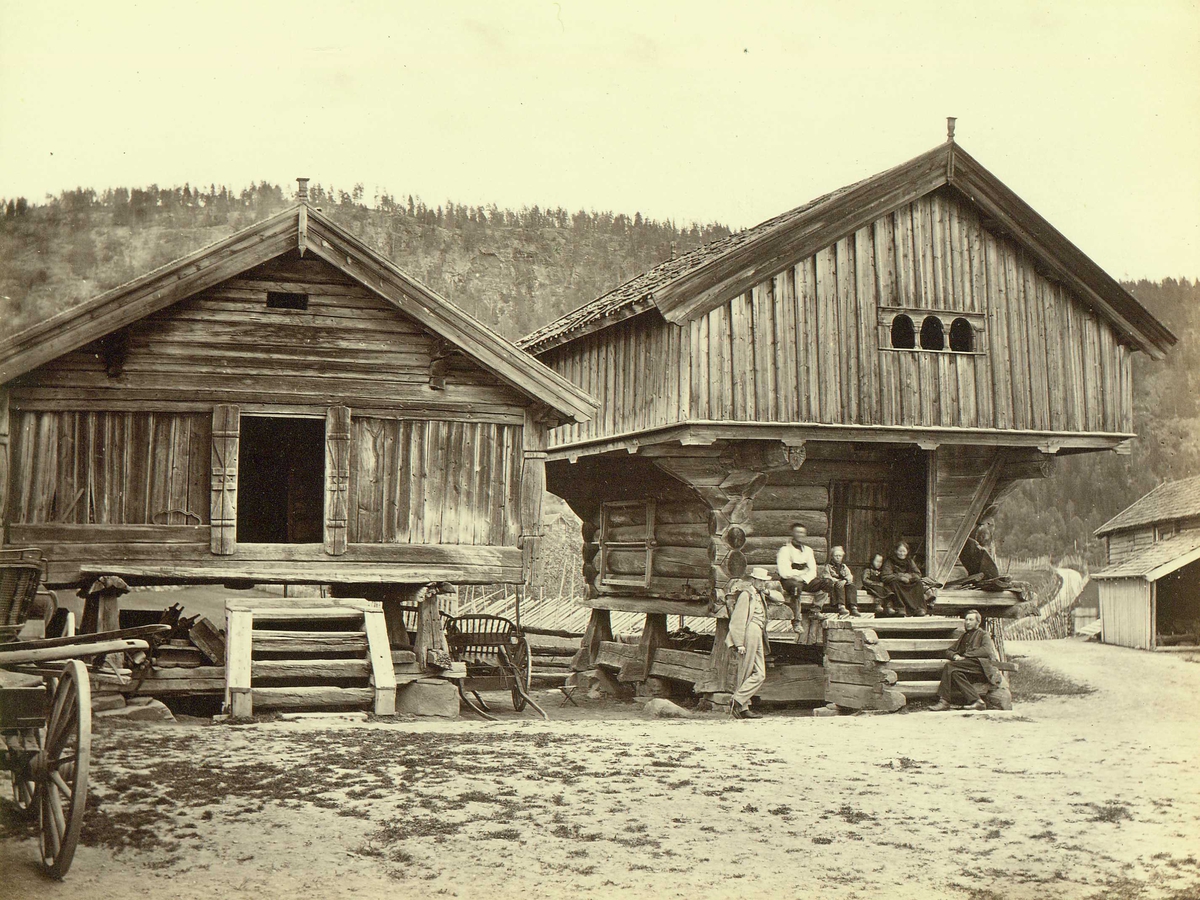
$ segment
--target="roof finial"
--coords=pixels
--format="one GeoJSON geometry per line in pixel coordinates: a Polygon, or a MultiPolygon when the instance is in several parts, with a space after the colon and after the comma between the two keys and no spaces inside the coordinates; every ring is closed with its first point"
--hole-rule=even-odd
{"type": "Polygon", "coordinates": [[[310,179],[306,177],[299,177],[296,179],[298,186],[298,200],[302,203],[307,203],[308,199],[307,183],[310,179]]]}
{"type": "Polygon", "coordinates": [[[956,117],[947,117],[947,138],[948,142],[954,142],[956,117]]]}

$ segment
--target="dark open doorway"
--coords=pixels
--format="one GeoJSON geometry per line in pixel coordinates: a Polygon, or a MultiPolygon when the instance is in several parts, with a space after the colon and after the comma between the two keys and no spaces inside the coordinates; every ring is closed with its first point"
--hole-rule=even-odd
{"type": "Polygon", "coordinates": [[[242,543],[319,543],[323,540],[325,428],[324,420],[242,416],[240,429],[237,540],[242,543]]]}

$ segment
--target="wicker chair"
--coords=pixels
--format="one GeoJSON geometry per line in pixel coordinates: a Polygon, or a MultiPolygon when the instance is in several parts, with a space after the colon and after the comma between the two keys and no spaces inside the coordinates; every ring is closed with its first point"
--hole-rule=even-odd
{"type": "Polygon", "coordinates": [[[28,618],[35,598],[45,574],[45,563],[42,551],[35,549],[0,550],[0,642],[7,642],[15,640],[28,618]]]}

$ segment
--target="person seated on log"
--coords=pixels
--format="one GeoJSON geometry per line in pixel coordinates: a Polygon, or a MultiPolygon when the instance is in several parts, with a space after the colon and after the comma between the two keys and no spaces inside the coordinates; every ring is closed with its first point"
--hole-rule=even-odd
{"type": "Polygon", "coordinates": [[[747,580],[742,582],[731,613],[726,641],[727,646],[736,649],[738,655],[737,686],[731,698],[731,714],[738,719],[760,719],[762,714],[750,708],[751,699],[764,682],[767,645],[766,631],[767,623],[767,583],[770,576],[764,567],[754,567],[748,574],[747,580]]]}
{"type": "Polygon", "coordinates": [[[922,617],[928,615],[927,604],[936,594],[937,582],[924,578],[918,565],[911,557],[907,543],[902,540],[884,562],[881,571],[881,579],[884,585],[891,590],[902,605],[902,615],[922,617]]]}
{"type": "Polygon", "coordinates": [[[831,584],[830,592],[836,605],[839,616],[856,616],[860,614],[857,604],[857,590],[850,568],[844,564],[845,552],[842,546],[834,546],[830,551],[828,559],[820,571],[820,576],[831,584]]]}
{"type": "Polygon", "coordinates": [[[959,562],[967,572],[967,576],[947,583],[946,587],[973,589],[993,593],[1011,591],[1023,602],[1034,600],[1032,588],[1027,582],[1017,581],[1001,574],[993,557],[987,548],[991,543],[993,529],[989,519],[979,524],[972,537],[968,538],[959,556],[959,562]]]}
{"type": "MultiPolygon", "coordinates": [[[[777,555],[777,566],[779,581],[786,594],[796,602],[793,610],[795,623],[801,623],[800,609],[802,593],[817,595],[833,593],[833,583],[819,574],[813,550],[806,544],[807,528],[801,522],[791,524],[791,541],[780,548],[777,555]]],[[[819,613],[821,604],[814,598],[813,610],[819,613]]]]}
{"type": "Polygon", "coordinates": [[[982,710],[986,708],[977,686],[985,683],[995,687],[1003,684],[998,655],[991,637],[982,627],[982,615],[976,610],[969,610],[965,617],[965,631],[945,653],[949,660],[943,668],[936,703],[930,707],[930,711],[945,711],[958,704],[974,710],[982,710]]]}
{"type": "Polygon", "coordinates": [[[861,588],[877,601],[878,606],[877,617],[892,617],[900,614],[893,605],[897,602],[894,593],[882,582],[882,569],[884,562],[884,555],[876,553],[872,558],[870,565],[862,571],[862,581],[861,588]]]}

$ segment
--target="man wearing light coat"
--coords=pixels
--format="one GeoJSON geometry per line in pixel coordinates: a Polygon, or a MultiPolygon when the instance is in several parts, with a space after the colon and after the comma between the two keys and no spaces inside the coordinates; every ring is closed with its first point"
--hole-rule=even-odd
{"type": "Polygon", "coordinates": [[[726,644],[738,651],[737,687],[732,696],[731,713],[735,718],[746,719],[761,718],[761,714],[750,708],[750,701],[765,679],[767,608],[767,583],[770,575],[764,567],[757,567],[748,572],[749,582],[745,583],[737,595],[730,619],[726,644]]]}

